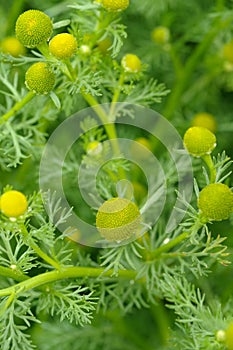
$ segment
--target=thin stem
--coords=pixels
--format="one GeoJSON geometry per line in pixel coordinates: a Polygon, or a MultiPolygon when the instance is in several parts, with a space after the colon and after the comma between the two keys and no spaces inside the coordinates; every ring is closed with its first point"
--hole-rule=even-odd
{"type": "Polygon", "coordinates": [[[45,41],[43,42],[39,45],[38,44],[37,48],[42,54],[46,59],[51,60],[53,57],[50,53],[48,45],[49,44],[45,41]]]}
{"type": "Polygon", "coordinates": [[[25,275],[21,272],[19,270],[15,270],[7,267],[0,266],[0,275],[5,277],[14,279],[15,280],[20,282],[25,280],[28,279],[29,279],[29,277],[25,275]]]}
{"type": "MultiPolygon", "coordinates": [[[[76,267],[68,267],[58,271],[59,270],[44,273],[30,278],[15,285],[4,289],[0,290],[0,297],[12,294],[13,292],[18,293],[24,292],[31,289],[41,286],[45,284],[64,279],[72,278],[87,277],[100,277],[100,275],[107,277],[111,277],[114,273],[113,268],[107,271],[103,268],[76,267]]],[[[137,271],[129,270],[119,270],[118,277],[127,279],[131,280],[135,280],[137,275],[137,271]]],[[[141,283],[144,281],[140,278],[137,282],[141,283]]]]}
{"type": "Polygon", "coordinates": [[[82,91],[82,95],[84,98],[88,103],[94,109],[98,115],[104,126],[107,134],[112,144],[115,155],[119,156],[120,154],[120,149],[117,140],[117,135],[114,123],[110,123],[108,117],[103,109],[98,103],[98,102],[93,96],[82,91]]]}
{"type": "Polygon", "coordinates": [[[64,63],[66,66],[70,74],[70,79],[73,81],[75,81],[76,77],[78,73],[79,72],[75,71],[70,61],[70,59],[66,59],[65,58],[64,63]]]}
{"type": "MultiPolygon", "coordinates": [[[[120,157],[121,153],[118,141],[115,125],[114,123],[109,121],[109,117],[108,116],[103,109],[98,103],[98,102],[93,96],[82,91],[82,95],[84,98],[88,103],[96,112],[102,122],[107,134],[112,146],[115,156],[120,157]]],[[[119,175],[120,179],[124,179],[127,177],[123,168],[119,168],[119,175]]],[[[111,113],[111,108],[109,114],[111,118],[113,111],[111,113]]],[[[116,92],[116,97],[114,98],[117,98],[117,94],[116,92]]],[[[114,103],[111,105],[114,106],[114,103]]]]}
{"type": "Polygon", "coordinates": [[[205,155],[201,157],[208,167],[210,176],[210,183],[214,183],[216,179],[216,171],[211,155],[207,154],[209,155],[205,155]]]}
{"type": "Polygon", "coordinates": [[[186,231],[181,234],[167,243],[163,245],[158,248],[157,248],[149,254],[150,261],[151,260],[152,260],[159,257],[162,253],[169,251],[169,250],[177,245],[187,238],[190,235],[191,231],[186,231]]]}
{"type": "Polygon", "coordinates": [[[182,233],[167,243],[157,248],[151,252],[148,253],[148,260],[153,260],[161,257],[162,256],[166,256],[164,253],[168,252],[171,249],[182,242],[183,241],[189,236],[190,236],[198,231],[206,222],[199,216],[198,215],[195,221],[189,231],[186,231],[182,233]]]}
{"type": "Polygon", "coordinates": [[[115,88],[111,104],[110,109],[110,116],[111,120],[115,120],[115,115],[114,115],[116,103],[117,103],[121,92],[121,89],[123,85],[125,77],[125,73],[126,72],[122,71],[119,78],[116,88],[115,88]]]}
{"type": "Polygon", "coordinates": [[[169,53],[170,53],[170,57],[173,63],[175,71],[176,77],[177,79],[182,75],[183,67],[182,63],[179,57],[178,56],[173,44],[170,44],[169,53]]]}
{"type": "Polygon", "coordinates": [[[9,118],[13,116],[19,111],[30,101],[34,98],[35,94],[34,92],[30,91],[23,97],[23,99],[22,100],[17,102],[9,111],[0,117],[0,124],[2,124],[8,120],[9,118]]]}
{"type": "Polygon", "coordinates": [[[36,252],[36,254],[40,257],[46,262],[52,266],[56,269],[60,270],[60,265],[53,259],[49,257],[46,253],[41,250],[37,244],[33,241],[31,237],[29,237],[29,234],[25,225],[23,223],[21,226],[21,232],[24,236],[25,237],[28,244],[31,248],[32,249],[36,252]]]}
{"type": "Polygon", "coordinates": [[[151,305],[150,307],[151,313],[156,323],[156,326],[159,330],[159,334],[160,334],[163,345],[165,345],[168,343],[169,337],[169,329],[170,325],[169,318],[167,314],[166,310],[161,300],[157,300],[157,301],[156,305],[151,305]]]}

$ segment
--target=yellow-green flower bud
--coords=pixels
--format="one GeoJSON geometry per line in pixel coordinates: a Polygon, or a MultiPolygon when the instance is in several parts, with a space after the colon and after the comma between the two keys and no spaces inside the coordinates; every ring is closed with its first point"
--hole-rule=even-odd
{"type": "Polygon", "coordinates": [[[141,220],[141,216],[140,212],[138,208],[134,203],[127,199],[123,198],[116,197],[106,201],[103,204],[99,209],[97,213],[96,220],[96,226],[101,235],[108,241],[121,241],[127,239],[131,237],[138,231],[140,224],[141,220]]]}
{"type": "Polygon", "coordinates": [[[216,138],[214,134],[209,130],[207,128],[195,126],[190,128],[189,128],[186,132],[183,139],[185,147],[190,154],[196,157],[200,157],[206,155],[206,154],[210,154],[215,147],[216,145],[216,138]]]}
{"type": "Polygon", "coordinates": [[[125,10],[129,5],[129,0],[102,0],[102,5],[106,10],[114,12],[121,11],[125,10]]]}
{"type": "Polygon", "coordinates": [[[132,54],[126,54],[122,59],[121,63],[122,65],[122,66],[126,72],[135,73],[136,73],[140,72],[142,67],[141,60],[136,55],[132,54]]]}
{"type": "Polygon", "coordinates": [[[29,48],[33,48],[48,40],[52,34],[53,29],[53,25],[50,17],[41,11],[37,10],[28,10],[20,15],[17,20],[15,29],[17,37],[21,43],[25,46],[29,48]]]}
{"type": "Polygon", "coordinates": [[[168,43],[170,38],[170,32],[168,28],[167,27],[159,26],[160,27],[156,27],[152,32],[152,40],[157,44],[162,45],[168,43]]]}
{"type": "Polygon", "coordinates": [[[223,46],[223,56],[225,60],[231,63],[233,63],[233,40],[227,43],[223,46]]]}
{"type": "Polygon", "coordinates": [[[25,54],[26,53],[26,49],[25,48],[17,38],[13,37],[7,37],[1,42],[0,47],[1,51],[4,53],[9,54],[14,57],[18,57],[25,54]]]}
{"type": "Polygon", "coordinates": [[[192,126],[197,126],[204,127],[211,131],[211,132],[215,133],[217,128],[217,124],[215,119],[213,115],[205,112],[200,112],[202,113],[196,113],[198,114],[194,115],[192,122],[192,126]]]}
{"type": "Polygon", "coordinates": [[[18,217],[22,215],[26,212],[28,205],[27,199],[26,198],[24,194],[18,191],[12,190],[5,192],[0,198],[0,209],[3,214],[9,217],[18,217]]]}
{"type": "Polygon", "coordinates": [[[227,347],[228,350],[233,350],[233,323],[231,323],[225,331],[225,343],[227,347]]]}
{"type": "Polygon", "coordinates": [[[52,90],[55,83],[55,74],[52,72],[47,64],[43,62],[39,62],[34,64],[27,70],[25,77],[25,83],[28,89],[32,91],[37,94],[47,94],[52,90]]]}
{"type": "Polygon", "coordinates": [[[103,148],[102,143],[95,140],[96,141],[91,141],[87,146],[87,154],[91,155],[92,156],[96,156],[100,154],[102,152],[103,148]]]}
{"type": "Polygon", "coordinates": [[[102,40],[97,43],[99,51],[104,55],[108,54],[110,52],[109,49],[112,45],[112,40],[108,37],[102,40]]]}
{"type": "Polygon", "coordinates": [[[49,49],[51,54],[57,58],[60,59],[67,59],[73,56],[77,50],[77,41],[75,37],[71,34],[67,33],[61,33],[52,38],[49,44],[49,49]]]}
{"type": "Polygon", "coordinates": [[[200,193],[198,200],[198,206],[200,210],[201,214],[205,220],[210,221],[219,221],[223,220],[228,219],[230,215],[233,211],[233,193],[227,185],[220,183],[215,183],[207,185],[200,193]]]}

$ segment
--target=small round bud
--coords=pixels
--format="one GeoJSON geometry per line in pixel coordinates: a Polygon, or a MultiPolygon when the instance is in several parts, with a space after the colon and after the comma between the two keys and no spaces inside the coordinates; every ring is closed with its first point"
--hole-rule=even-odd
{"type": "Polygon", "coordinates": [[[200,193],[198,200],[198,207],[204,219],[208,221],[219,221],[223,220],[228,219],[230,215],[233,211],[233,193],[227,185],[220,183],[215,183],[207,185],[200,193]]]}
{"type": "Polygon", "coordinates": [[[189,128],[186,132],[183,139],[185,147],[190,154],[196,157],[200,157],[207,154],[210,154],[215,147],[216,145],[216,138],[214,134],[209,130],[207,128],[196,126],[189,128]]]}
{"type": "Polygon", "coordinates": [[[223,55],[224,59],[230,63],[233,63],[233,40],[227,43],[223,46],[223,55]]]}
{"type": "Polygon", "coordinates": [[[101,153],[103,148],[102,144],[100,142],[96,141],[94,141],[90,142],[87,146],[87,154],[92,155],[90,156],[95,156],[101,153]]]}
{"type": "Polygon", "coordinates": [[[163,26],[158,26],[160,27],[156,27],[152,32],[152,40],[157,44],[162,45],[168,43],[170,38],[170,32],[168,28],[163,26]]]}
{"type": "Polygon", "coordinates": [[[17,20],[15,29],[17,37],[22,44],[27,47],[33,48],[48,40],[52,34],[53,29],[53,25],[50,17],[41,11],[37,10],[28,10],[20,15],[17,20]]]}
{"type": "Polygon", "coordinates": [[[13,37],[7,37],[1,42],[0,47],[1,51],[4,53],[9,54],[14,57],[18,57],[25,54],[26,52],[25,48],[17,38],[13,37]]]}
{"type": "Polygon", "coordinates": [[[102,40],[97,43],[99,51],[104,55],[108,54],[110,52],[109,49],[112,45],[112,42],[110,38],[108,37],[102,40]]]}
{"type": "Polygon", "coordinates": [[[12,190],[5,192],[0,198],[0,209],[3,214],[9,217],[13,217],[14,218],[18,217],[22,215],[26,212],[28,205],[27,200],[24,194],[18,191],[12,190]]]}
{"type": "Polygon", "coordinates": [[[113,12],[122,11],[126,9],[129,5],[129,0],[102,0],[102,6],[107,10],[113,12]]]}
{"type": "Polygon", "coordinates": [[[216,340],[221,343],[222,342],[224,342],[226,338],[226,334],[224,330],[218,330],[216,333],[216,340]]]}
{"type": "Polygon", "coordinates": [[[131,237],[136,233],[139,228],[141,220],[140,212],[138,208],[134,203],[127,199],[123,198],[116,197],[106,201],[103,204],[99,209],[97,213],[96,220],[96,224],[97,228],[100,233],[106,240],[111,241],[121,241],[127,239],[131,237]]]}
{"type": "Polygon", "coordinates": [[[233,323],[231,323],[225,331],[225,343],[227,347],[228,350],[233,350],[233,323]]]}
{"type": "Polygon", "coordinates": [[[202,113],[198,113],[193,117],[192,124],[194,126],[198,126],[206,128],[212,132],[213,133],[215,133],[217,128],[217,124],[215,119],[213,115],[205,112],[200,112],[202,113]]]}
{"type": "Polygon", "coordinates": [[[131,153],[135,159],[144,159],[148,158],[148,149],[151,153],[152,149],[152,146],[148,139],[147,139],[144,137],[138,137],[132,142],[131,149],[131,153]]]}
{"type": "Polygon", "coordinates": [[[121,64],[125,71],[128,72],[132,73],[136,73],[140,72],[142,67],[141,60],[136,55],[132,54],[126,54],[122,59],[121,64]]]}
{"type": "Polygon", "coordinates": [[[71,34],[67,33],[62,33],[53,37],[49,43],[49,47],[50,53],[58,59],[67,59],[73,56],[77,50],[77,41],[75,37],[71,34]]]}
{"type": "Polygon", "coordinates": [[[52,90],[55,83],[55,76],[53,72],[52,72],[47,64],[43,62],[39,62],[34,64],[27,70],[25,77],[25,83],[28,89],[32,91],[37,94],[46,94],[50,92],[52,90]]]}
{"type": "Polygon", "coordinates": [[[89,45],[81,45],[79,48],[79,53],[80,53],[85,56],[89,56],[91,53],[91,49],[89,45]]]}

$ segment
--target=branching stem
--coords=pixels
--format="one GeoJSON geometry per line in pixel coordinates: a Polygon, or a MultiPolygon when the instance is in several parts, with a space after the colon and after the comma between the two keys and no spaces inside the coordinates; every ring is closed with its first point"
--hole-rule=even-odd
{"type": "MultiPolygon", "coordinates": [[[[15,292],[16,294],[27,291],[34,288],[39,287],[45,284],[64,279],[72,278],[91,277],[100,277],[100,275],[107,277],[107,276],[111,277],[113,275],[114,271],[111,269],[107,271],[103,268],[78,267],[69,267],[61,269],[59,272],[58,270],[44,273],[30,278],[15,285],[4,289],[0,290],[0,297],[10,295],[15,292]]],[[[131,280],[135,280],[137,272],[132,270],[119,270],[118,277],[127,279],[131,280]]],[[[138,282],[143,282],[143,280],[139,278],[138,282]]]]}
{"type": "Polygon", "coordinates": [[[216,179],[216,170],[214,165],[213,160],[210,154],[202,156],[203,161],[205,162],[208,167],[210,175],[210,183],[214,183],[216,179]]]}
{"type": "Polygon", "coordinates": [[[13,116],[19,111],[30,101],[35,97],[35,93],[31,91],[29,91],[21,100],[16,103],[15,104],[9,111],[0,117],[0,124],[2,124],[8,120],[9,118],[13,116]]]}
{"type": "Polygon", "coordinates": [[[60,265],[55,260],[50,257],[44,252],[40,249],[40,248],[29,236],[29,234],[25,225],[23,223],[21,226],[21,232],[26,240],[29,246],[34,250],[36,254],[40,257],[46,262],[52,266],[56,269],[60,270],[60,265]]]}

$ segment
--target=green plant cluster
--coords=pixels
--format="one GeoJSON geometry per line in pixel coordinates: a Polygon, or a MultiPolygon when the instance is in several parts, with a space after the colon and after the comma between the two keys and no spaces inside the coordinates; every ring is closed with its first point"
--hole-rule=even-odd
{"type": "MultiPolygon", "coordinates": [[[[0,349],[5,350],[57,349],[120,350],[175,350],[208,349],[233,350],[232,312],[233,298],[232,292],[233,202],[231,167],[232,144],[233,44],[233,18],[232,1],[220,0],[170,1],[71,0],[41,2],[21,0],[13,0],[0,5],[1,32],[0,37],[0,306],[0,349]],[[88,114],[80,123],[81,137],[70,149],[63,165],[64,191],[72,209],[63,210],[62,202],[52,190],[45,193],[40,192],[39,175],[40,161],[48,139],[55,129],[73,114],[88,107],[93,108],[101,122],[101,126],[88,114]],[[184,142],[177,151],[177,164],[184,153],[189,152],[194,176],[191,187],[192,197],[190,201],[179,191],[177,169],[170,154],[159,140],[144,130],[120,123],[121,118],[134,117],[131,108],[127,110],[128,115],[118,115],[117,102],[138,106],[157,111],[176,128],[184,142]],[[109,237],[109,227],[120,232],[120,238],[131,237],[130,231],[133,227],[134,240],[106,248],[85,246],[79,243],[80,235],[78,226],[61,233],[58,227],[65,224],[73,211],[92,226],[101,214],[100,229],[108,231],[104,236],[109,237]],[[165,205],[157,222],[153,224],[146,219],[151,205],[161,201],[161,176],[152,167],[148,182],[140,167],[121,156],[118,138],[136,140],[142,146],[131,151],[140,162],[150,151],[163,167],[166,191],[165,205]],[[77,173],[84,164],[90,176],[107,155],[111,146],[116,157],[105,162],[96,176],[96,190],[104,203],[102,207],[96,198],[96,206],[91,208],[84,200],[77,183],[77,173]],[[98,208],[106,208],[113,198],[129,206],[120,209],[121,221],[111,226],[119,218],[111,208],[110,212],[98,212],[98,208]],[[182,215],[183,219],[171,230],[167,230],[167,223],[174,206],[178,217],[182,215]],[[135,236],[139,223],[143,229],[143,234],[135,236]],[[109,114],[103,109],[103,104],[110,106],[109,114]],[[41,31],[41,24],[45,23],[46,30],[41,31]],[[102,222],[107,214],[109,222],[102,222]],[[128,230],[123,232],[125,222],[128,230]],[[130,214],[135,221],[130,223],[130,214]]],[[[183,164],[182,181],[188,177],[190,165],[183,164]]],[[[50,161],[60,162],[59,153],[50,161]]]]}

